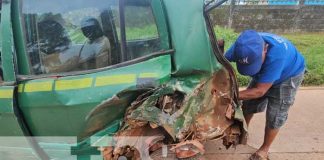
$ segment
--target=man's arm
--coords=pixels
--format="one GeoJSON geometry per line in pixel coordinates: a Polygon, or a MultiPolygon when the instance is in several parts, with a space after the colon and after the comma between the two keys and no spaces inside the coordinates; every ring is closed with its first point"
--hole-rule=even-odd
{"type": "Polygon", "coordinates": [[[239,99],[242,100],[247,100],[259,98],[263,96],[268,91],[272,85],[272,83],[257,83],[255,87],[253,88],[249,88],[245,90],[240,91],[239,94],[239,99]]]}

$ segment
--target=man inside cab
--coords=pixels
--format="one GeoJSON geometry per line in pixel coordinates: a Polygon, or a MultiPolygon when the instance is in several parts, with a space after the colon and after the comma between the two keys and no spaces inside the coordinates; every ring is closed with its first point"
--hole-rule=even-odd
{"type": "Polygon", "coordinates": [[[109,40],[106,36],[104,36],[102,29],[97,19],[93,18],[85,18],[81,23],[81,29],[84,36],[88,38],[88,39],[82,47],[80,53],[80,61],[79,61],[81,68],[86,69],[91,69],[100,68],[108,66],[112,64],[111,61],[112,60],[111,55],[111,46],[109,40]]]}

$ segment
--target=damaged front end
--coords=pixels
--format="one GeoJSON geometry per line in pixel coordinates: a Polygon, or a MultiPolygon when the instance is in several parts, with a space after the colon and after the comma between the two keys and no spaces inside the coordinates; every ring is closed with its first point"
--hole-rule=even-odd
{"type": "MultiPolygon", "coordinates": [[[[233,93],[230,81],[230,76],[227,70],[223,68],[219,70],[210,77],[201,78],[200,83],[193,85],[176,80],[170,82],[159,87],[146,89],[136,99],[128,108],[125,114],[125,118],[120,130],[113,136],[114,145],[107,147],[100,148],[106,160],[107,159],[118,159],[118,157],[123,156],[134,159],[141,159],[140,157],[146,156],[164,146],[169,146],[174,153],[176,153],[177,158],[186,158],[194,156],[198,154],[203,154],[205,150],[203,145],[205,141],[222,139],[223,143],[226,147],[235,146],[245,141],[243,136],[246,131],[246,127],[240,104],[235,103],[233,99],[233,93]],[[141,140],[142,136],[146,138],[141,140]]],[[[116,101],[114,98],[109,101],[116,101]]]]}

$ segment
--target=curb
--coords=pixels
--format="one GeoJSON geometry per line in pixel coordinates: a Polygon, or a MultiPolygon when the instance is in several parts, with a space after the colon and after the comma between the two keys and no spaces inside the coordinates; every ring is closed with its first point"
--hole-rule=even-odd
{"type": "Polygon", "coordinates": [[[300,87],[299,90],[324,90],[324,86],[311,86],[309,87],[300,87]]]}
{"type": "MultiPolygon", "coordinates": [[[[324,90],[324,86],[311,86],[303,87],[304,86],[298,88],[300,89],[297,90],[324,90]]],[[[239,90],[243,90],[247,88],[245,87],[239,87],[239,90]]]]}

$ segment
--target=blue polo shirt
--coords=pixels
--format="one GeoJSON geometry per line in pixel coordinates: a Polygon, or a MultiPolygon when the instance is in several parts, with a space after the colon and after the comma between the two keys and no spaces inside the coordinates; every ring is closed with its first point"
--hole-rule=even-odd
{"type": "MultiPolygon", "coordinates": [[[[274,34],[266,33],[260,33],[259,31],[258,35],[259,34],[268,45],[268,49],[264,63],[262,65],[261,70],[257,74],[252,77],[256,82],[261,83],[269,83],[278,84],[286,80],[291,77],[295,76],[299,74],[305,70],[305,60],[301,54],[291,42],[284,38],[274,34]]],[[[225,57],[230,60],[232,59],[228,56],[233,54],[229,52],[233,52],[233,46],[226,52],[225,57]]]]}

